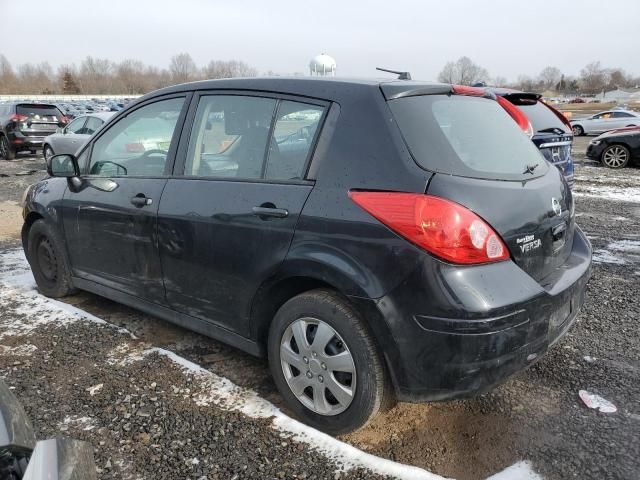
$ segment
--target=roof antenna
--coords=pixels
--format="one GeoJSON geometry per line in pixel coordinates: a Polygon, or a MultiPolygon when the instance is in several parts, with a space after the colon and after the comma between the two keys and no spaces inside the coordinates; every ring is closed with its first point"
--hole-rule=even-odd
{"type": "Polygon", "coordinates": [[[397,74],[399,80],[412,80],[411,75],[409,72],[403,71],[398,71],[377,67],[376,66],[376,70],[385,72],[390,73],[397,74]]]}

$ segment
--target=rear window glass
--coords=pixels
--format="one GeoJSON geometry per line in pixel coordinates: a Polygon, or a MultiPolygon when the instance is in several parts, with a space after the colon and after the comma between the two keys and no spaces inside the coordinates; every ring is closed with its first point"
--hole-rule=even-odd
{"type": "Polygon", "coordinates": [[[62,114],[58,109],[58,108],[52,105],[37,105],[21,104],[16,106],[16,113],[19,114],[26,115],[32,118],[38,118],[36,117],[51,119],[55,121],[59,121],[62,114]]]}
{"type": "Polygon", "coordinates": [[[566,125],[555,115],[553,111],[541,102],[531,99],[519,99],[508,96],[506,98],[516,105],[529,119],[536,134],[543,130],[553,134],[553,129],[559,129],[566,133],[571,133],[566,125]]]}
{"type": "Polygon", "coordinates": [[[468,177],[493,179],[518,180],[534,178],[546,172],[548,166],[536,147],[498,103],[489,99],[464,96],[425,95],[396,99],[388,103],[410,151],[417,163],[427,170],[468,177]],[[526,171],[533,170],[533,174],[526,171]]]}

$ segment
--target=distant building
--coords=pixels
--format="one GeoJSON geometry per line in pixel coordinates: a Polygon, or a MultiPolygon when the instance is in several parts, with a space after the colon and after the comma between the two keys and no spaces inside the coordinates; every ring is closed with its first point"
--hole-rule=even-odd
{"type": "Polygon", "coordinates": [[[310,71],[310,76],[335,76],[336,68],[336,63],[334,59],[330,56],[326,54],[322,53],[322,54],[315,56],[311,61],[309,65],[310,71]]]}

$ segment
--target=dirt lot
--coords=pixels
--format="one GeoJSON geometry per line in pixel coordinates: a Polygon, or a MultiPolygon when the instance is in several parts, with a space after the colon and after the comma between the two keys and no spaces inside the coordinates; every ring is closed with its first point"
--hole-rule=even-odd
{"type": "MultiPolygon", "coordinates": [[[[493,392],[471,400],[422,405],[401,404],[363,430],[342,439],[374,455],[423,468],[440,475],[462,479],[482,479],[521,460],[532,461],[534,470],[547,479],[640,479],[640,311],[640,168],[611,171],[583,158],[588,137],[575,142],[577,220],[593,242],[595,264],[586,304],[574,329],[532,368],[519,374],[493,392]],[[587,409],[578,398],[580,388],[599,394],[617,404],[618,413],[606,414],[587,409]]],[[[28,328],[16,328],[16,322],[26,324],[35,312],[0,289],[0,373],[16,391],[42,435],[66,434],[86,439],[94,444],[101,478],[294,478],[333,478],[334,463],[301,443],[281,439],[265,421],[188,401],[198,386],[177,373],[164,358],[152,355],[131,364],[116,358],[115,365],[106,360],[115,354],[153,347],[163,347],[280,405],[280,399],[270,379],[265,362],[136,311],[84,292],[64,301],[135,334],[136,340],[105,326],[91,323],[59,324],[45,321],[28,328]],[[85,389],[103,383],[101,393],[91,397],[85,389]]],[[[19,197],[25,186],[41,177],[42,171],[18,176],[45,167],[41,159],[20,156],[17,161],[0,163],[0,259],[17,257],[13,249],[19,245],[19,197]]],[[[4,263],[5,272],[25,267],[19,260],[4,263]]],[[[351,478],[376,478],[372,473],[350,471],[351,478]]],[[[34,306],[37,316],[45,315],[34,306]]]]}

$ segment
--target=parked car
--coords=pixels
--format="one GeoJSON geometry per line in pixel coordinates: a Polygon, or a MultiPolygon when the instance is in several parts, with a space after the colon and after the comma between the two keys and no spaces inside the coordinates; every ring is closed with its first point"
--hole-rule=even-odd
{"type": "Polygon", "coordinates": [[[111,119],[76,155],[56,155],[48,161],[49,176],[24,193],[23,247],[41,293],[59,298],[77,289],[88,290],[226,342],[252,354],[268,356],[274,380],[289,408],[307,423],[334,434],[356,430],[394,401],[432,401],[463,397],[487,391],[536,360],[571,327],[583,302],[591,264],[591,246],[575,221],[573,196],[559,170],[548,164],[519,126],[528,121],[521,111],[481,89],[407,81],[376,81],[317,78],[207,80],[166,88],[142,97],[111,119]]]}
{"type": "Polygon", "coordinates": [[[590,141],[587,151],[587,157],[599,161],[604,165],[610,168],[623,168],[632,163],[638,164],[640,161],[640,127],[630,127],[607,132],[590,141]]]}
{"type": "Polygon", "coordinates": [[[115,114],[112,112],[101,112],[77,117],[66,126],[55,133],[46,137],[43,142],[43,154],[46,160],[57,154],[74,154],[82,147],[89,137],[102,127],[102,125],[115,114]]]}
{"type": "Polygon", "coordinates": [[[581,98],[577,97],[579,98],[570,99],[568,103],[573,104],[581,103],[585,103],[585,100],[581,98]]]}
{"type": "Polygon", "coordinates": [[[574,185],[574,165],[571,153],[573,138],[572,127],[568,119],[560,112],[542,100],[542,95],[534,93],[529,93],[503,88],[488,88],[495,94],[503,97],[513,104],[526,115],[532,126],[531,139],[543,155],[545,159],[556,166],[562,173],[570,186],[574,185]]]}
{"type": "Polygon", "coordinates": [[[39,103],[31,103],[11,102],[0,105],[0,157],[10,161],[15,158],[17,152],[28,151],[35,154],[37,150],[42,147],[43,139],[47,136],[55,132],[57,128],[64,127],[68,121],[65,115],[54,105],[39,103]]]}
{"type": "Polygon", "coordinates": [[[607,131],[625,127],[640,126],[640,114],[633,111],[610,110],[601,112],[589,117],[571,120],[571,123],[574,135],[579,136],[586,134],[599,134],[607,131]]]}

